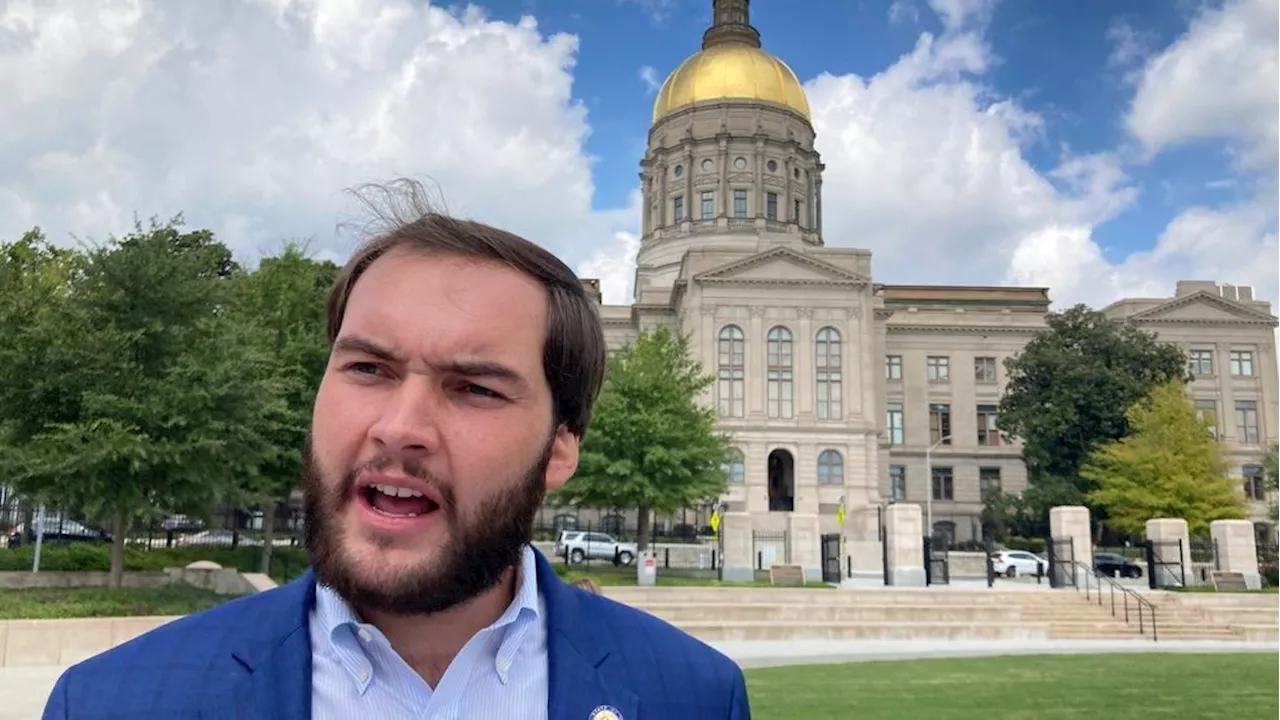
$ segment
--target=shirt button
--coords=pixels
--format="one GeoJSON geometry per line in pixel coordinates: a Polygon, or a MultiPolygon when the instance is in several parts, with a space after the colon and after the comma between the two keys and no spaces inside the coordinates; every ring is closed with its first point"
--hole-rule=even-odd
{"type": "Polygon", "coordinates": [[[363,669],[357,672],[357,676],[360,682],[364,682],[368,679],[369,675],[368,671],[363,669]]]}
{"type": "Polygon", "coordinates": [[[510,665],[510,661],[506,659],[500,659],[497,664],[497,667],[500,672],[505,672],[509,669],[510,665]]]}
{"type": "Polygon", "coordinates": [[[359,637],[366,643],[372,641],[372,635],[367,629],[361,628],[358,632],[359,637]]]}

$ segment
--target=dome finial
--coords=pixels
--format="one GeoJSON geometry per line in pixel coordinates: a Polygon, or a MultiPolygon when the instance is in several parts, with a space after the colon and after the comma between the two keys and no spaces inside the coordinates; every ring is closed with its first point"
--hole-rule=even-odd
{"type": "Polygon", "coordinates": [[[712,46],[731,43],[744,44],[757,48],[761,47],[759,32],[750,24],[749,9],[749,0],[713,0],[713,17],[711,26],[704,32],[702,46],[704,50],[712,46]]]}

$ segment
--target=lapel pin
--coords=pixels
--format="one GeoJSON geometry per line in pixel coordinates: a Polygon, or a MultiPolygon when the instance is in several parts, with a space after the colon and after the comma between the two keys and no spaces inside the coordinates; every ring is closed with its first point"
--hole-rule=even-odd
{"type": "Polygon", "coordinates": [[[593,710],[588,720],[623,720],[619,711],[614,707],[606,705],[602,705],[593,710]]]}

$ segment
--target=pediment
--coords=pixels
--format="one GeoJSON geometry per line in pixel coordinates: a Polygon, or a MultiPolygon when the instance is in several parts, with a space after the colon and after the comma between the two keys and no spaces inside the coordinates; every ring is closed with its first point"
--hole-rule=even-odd
{"type": "Polygon", "coordinates": [[[1132,315],[1128,320],[1140,322],[1215,323],[1259,323],[1273,325],[1277,324],[1277,318],[1269,314],[1224,298],[1206,291],[1200,291],[1170,300],[1132,315]]]}
{"type": "Polygon", "coordinates": [[[779,247],[739,260],[735,261],[696,275],[692,280],[702,284],[746,284],[833,285],[862,286],[870,283],[870,279],[790,248],[779,247]]]}

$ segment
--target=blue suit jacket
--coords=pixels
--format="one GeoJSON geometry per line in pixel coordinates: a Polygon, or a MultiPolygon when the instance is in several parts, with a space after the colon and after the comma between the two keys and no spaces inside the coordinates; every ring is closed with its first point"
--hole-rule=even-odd
{"type": "MultiPolygon", "coordinates": [[[[69,668],[57,681],[44,711],[43,720],[308,720],[311,716],[311,647],[307,620],[315,597],[315,578],[309,570],[302,578],[274,590],[230,601],[216,608],[181,618],[69,668]]],[[[548,720],[587,720],[600,705],[616,709],[622,720],[750,720],[743,672],[726,656],[650,614],[570,586],[559,579],[543,555],[537,553],[538,581],[546,606],[549,683],[548,720]]]]}

